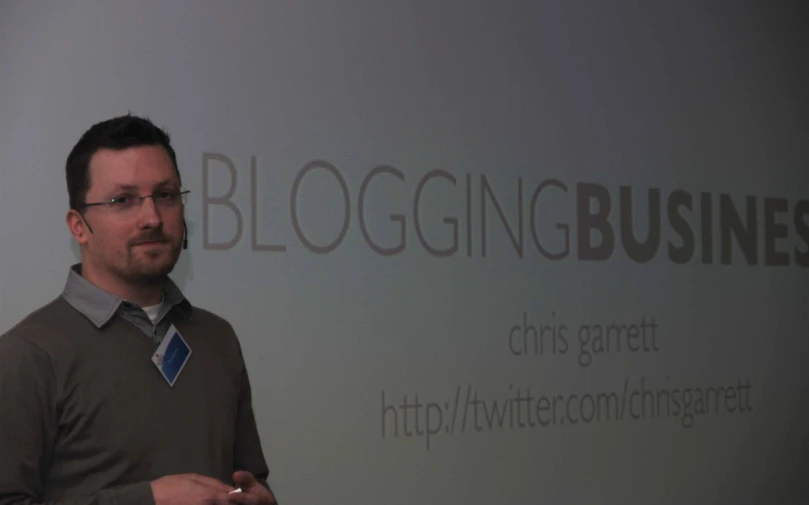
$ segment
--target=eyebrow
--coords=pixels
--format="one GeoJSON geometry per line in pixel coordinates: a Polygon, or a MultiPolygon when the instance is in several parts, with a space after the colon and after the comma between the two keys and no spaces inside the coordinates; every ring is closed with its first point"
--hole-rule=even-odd
{"type": "MultiPolygon", "coordinates": [[[[122,184],[114,186],[114,191],[135,191],[139,189],[138,186],[127,184],[122,184]]],[[[176,185],[175,181],[169,180],[168,179],[158,183],[153,187],[158,188],[163,188],[167,186],[174,186],[176,185]]]]}

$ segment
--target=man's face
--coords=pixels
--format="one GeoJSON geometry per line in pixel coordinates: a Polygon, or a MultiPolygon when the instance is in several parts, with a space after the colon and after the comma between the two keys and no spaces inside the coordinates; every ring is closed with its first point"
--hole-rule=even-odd
{"type": "MultiPolygon", "coordinates": [[[[84,246],[85,261],[95,270],[132,284],[151,284],[161,282],[173,269],[179,257],[183,235],[183,206],[181,201],[172,206],[157,202],[152,198],[146,198],[139,204],[125,210],[108,206],[89,206],[84,211],[84,218],[92,230],[84,246]]],[[[89,171],[90,186],[85,199],[86,203],[103,202],[126,195],[130,198],[151,195],[165,191],[172,192],[180,189],[177,173],[166,151],[160,146],[138,146],[119,151],[106,149],[100,150],[91,158],[89,171]]]]}

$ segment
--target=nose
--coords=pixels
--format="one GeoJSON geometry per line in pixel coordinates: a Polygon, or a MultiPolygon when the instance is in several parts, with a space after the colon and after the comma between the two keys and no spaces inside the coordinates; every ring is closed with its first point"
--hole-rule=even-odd
{"type": "Polygon", "coordinates": [[[162,218],[152,197],[147,197],[142,200],[139,210],[139,228],[158,228],[162,223],[162,218]]]}

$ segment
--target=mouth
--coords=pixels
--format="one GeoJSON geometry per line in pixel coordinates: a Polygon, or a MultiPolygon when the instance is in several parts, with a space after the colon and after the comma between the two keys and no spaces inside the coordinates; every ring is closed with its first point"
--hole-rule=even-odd
{"type": "Polygon", "coordinates": [[[139,242],[134,244],[134,246],[158,246],[166,244],[166,242],[164,241],[147,241],[143,242],[139,242]]]}

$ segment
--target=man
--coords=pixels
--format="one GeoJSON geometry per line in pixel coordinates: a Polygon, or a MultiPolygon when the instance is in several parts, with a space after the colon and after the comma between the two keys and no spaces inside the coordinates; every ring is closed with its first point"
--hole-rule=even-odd
{"type": "Polygon", "coordinates": [[[67,158],[66,171],[70,207],[66,219],[69,230],[81,247],[82,263],[72,266],[62,295],[25,318],[0,339],[0,505],[196,505],[204,503],[258,505],[275,504],[251,404],[251,390],[239,342],[229,322],[190,304],[169,277],[185,242],[184,197],[176,157],[167,134],[146,119],[127,115],[93,125],[80,139],[67,158]],[[173,352],[158,357],[158,345],[165,342],[173,352]],[[171,359],[173,368],[162,365],[171,359]]]}

